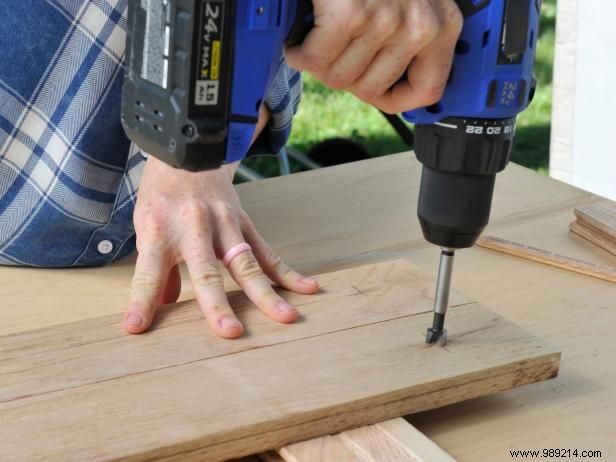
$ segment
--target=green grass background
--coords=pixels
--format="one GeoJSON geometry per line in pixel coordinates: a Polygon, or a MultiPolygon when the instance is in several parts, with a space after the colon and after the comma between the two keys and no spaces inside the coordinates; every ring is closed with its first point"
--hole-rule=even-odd
{"type": "MultiPolygon", "coordinates": [[[[304,75],[304,95],[299,112],[295,119],[289,146],[306,153],[314,144],[327,139],[337,137],[349,138],[362,144],[371,156],[379,156],[408,150],[399,137],[375,108],[363,103],[349,93],[329,89],[309,75],[304,75]]],[[[513,161],[545,174],[548,170],[550,133],[552,82],[555,30],[556,0],[544,0],[539,40],[537,46],[536,67],[535,71],[538,82],[537,92],[531,105],[519,118],[517,135],[515,141],[513,161]]],[[[266,176],[274,176],[278,174],[278,164],[274,157],[247,160],[247,165],[266,176]]],[[[297,165],[291,165],[295,172],[301,168],[297,165]]]]}

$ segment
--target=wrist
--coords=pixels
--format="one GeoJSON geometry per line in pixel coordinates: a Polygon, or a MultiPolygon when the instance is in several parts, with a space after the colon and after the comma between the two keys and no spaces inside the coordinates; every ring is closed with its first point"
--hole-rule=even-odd
{"type": "Polygon", "coordinates": [[[231,181],[232,182],[235,176],[237,169],[239,168],[240,162],[238,162],[240,161],[229,164],[225,164],[220,167],[220,171],[228,177],[229,181],[231,181]]]}

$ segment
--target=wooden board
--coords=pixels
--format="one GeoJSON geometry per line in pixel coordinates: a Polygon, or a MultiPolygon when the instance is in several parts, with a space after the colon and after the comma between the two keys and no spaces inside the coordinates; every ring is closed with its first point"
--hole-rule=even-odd
{"type": "Polygon", "coordinates": [[[528,245],[510,241],[502,238],[488,235],[483,235],[477,241],[476,245],[485,248],[524,259],[555,267],[576,273],[581,274],[616,283],[616,267],[601,265],[554,253],[547,250],[528,245]]]}
{"type": "Polygon", "coordinates": [[[574,212],[577,219],[570,224],[570,230],[581,236],[603,249],[609,252],[613,255],[616,255],[616,203],[608,200],[604,200],[593,204],[577,207],[574,212]]]}
{"type": "Polygon", "coordinates": [[[583,221],[588,225],[608,235],[614,239],[616,239],[616,203],[609,200],[603,200],[590,205],[577,207],[574,211],[577,218],[583,221]]]}
{"type": "MultiPolygon", "coordinates": [[[[613,284],[474,247],[456,255],[454,285],[478,301],[562,351],[564,361],[556,379],[493,396],[476,399],[411,416],[412,424],[459,461],[511,461],[509,450],[576,447],[603,451],[603,460],[616,460],[616,428],[613,423],[616,410],[616,352],[613,334],[616,330],[616,290],[613,284]]],[[[294,267],[311,275],[396,258],[407,258],[434,276],[438,268],[438,250],[424,240],[414,212],[422,167],[411,154],[405,153],[258,182],[242,184],[238,188],[244,206],[270,244],[294,267]]],[[[0,336],[108,315],[120,319],[128,297],[135,259],[131,257],[105,268],[55,270],[0,267],[0,336]]],[[[573,208],[597,202],[598,197],[513,164],[498,177],[488,233],[598,264],[615,266],[615,257],[568,231],[573,208]]],[[[182,299],[193,298],[186,273],[182,299]]]]}
{"type": "Polygon", "coordinates": [[[283,447],[278,451],[281,457],[277,459],[270,453],[265,454],[262,458],[265,462],[308,462],[319,461],[352,462],[383,462],[387,461],[406,462],[454,462],[453,458],[402,418],[392,420],[344,432],[331,436],[327,436],[283,447]]]}
{"type": "Polygon", "coordinates": [[[601,248],[614,255],[616,255],[616,239],[605,233],[587,224],[587,222],[578,219],[570,224],[570,230],[601,248]]]}
{"type": "Polygon", "coordinates": [[[419,411],[426,410],[554,377],[559,369],[559,353],[534,336],[459,293],[453,293],[448,324],[450,342],[445,349],[424,344],[425,329],[430,323],[434,280],[404,260],[400,260],[322,275],[323,292],[315,297],[286,294],[302,310],[303,320],[295,325],[278,325],[265,318],[240,294],[232,295],[232,303],[248,329],[245,337],[234,342],[212,337],[193,302],[183,303],[163,315],[152,332],[140,337],[121,334],[118,316],[107,316],[0,337],[0,461],[36,460],[44,456],[52,460],[216,460],[245,455],[419,411]]]}

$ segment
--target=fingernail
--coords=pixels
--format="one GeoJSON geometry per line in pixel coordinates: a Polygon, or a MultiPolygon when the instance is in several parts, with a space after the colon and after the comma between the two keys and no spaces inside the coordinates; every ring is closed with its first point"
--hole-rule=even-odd
{"type": "Polygon", "coordinates": [[[315,279],[307,277],[301,277],[300,280],[301,283],[309,285],[313,285],[317,283],[317,282],[315,279]]]}
{"type": "Polygon", "coordinates": [[[228,329],[233,328],[240,327],[240,323],[234,318],[230,316],[223,316],[219,321],[219,325],[224,329],[228,329]]]}
{"type": "Polygon", "coordinates": [[[141,315],[137,313],[133,312],[132,312],[127,316],[126,321],[127,325],[136,326],[141,326],[143,322],[143,319],[141,315]]]}
{"type": "Polygon", "coordinates": [[[295,308],[283,301],[277,303],[277,308],[283,313],[288,313],[292,311],[295,311],[295,308]]]}

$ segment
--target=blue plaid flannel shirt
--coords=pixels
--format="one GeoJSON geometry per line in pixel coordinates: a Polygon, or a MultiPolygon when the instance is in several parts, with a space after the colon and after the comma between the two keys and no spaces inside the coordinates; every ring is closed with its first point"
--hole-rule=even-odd
{"type": "MultiPolygon", "coordinates": [[[[119,121],[124,58],[127,0],[0,0],[0,264],[57,267],[104,265],[133,252],[135,248],[135,234],[132,219],[139,182],[145,159],[138,147],[131,144],[124,134],[119,121]]],[[[282,62],[266,102],[273,115],[268,132],[270,148],[276,153],[286,142],[301,93],[301,78],[282,62]]]]}

